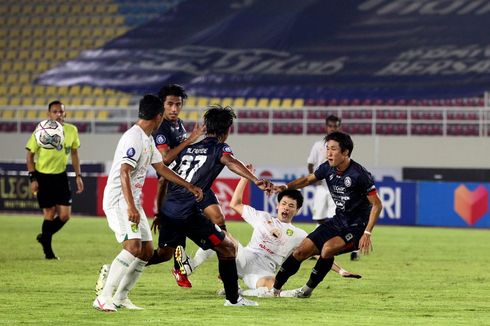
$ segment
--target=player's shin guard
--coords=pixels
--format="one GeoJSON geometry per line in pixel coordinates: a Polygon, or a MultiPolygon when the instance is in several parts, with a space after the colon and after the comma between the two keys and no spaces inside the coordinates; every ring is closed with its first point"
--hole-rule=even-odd
{"type": "Polygon", "coordinates": [[[238,293],[238,277],[236,265],[235,257],[231,258],[219,258],[218,262],[219,266],[219,270],[220,276],[224,286],[226,299],[232,303],[236,303],[238,299],[239,294],[238,293]]]}
{"type": "Polygon", "coordinates": [[[296,273],[299,269],[301,264],[302,263],[292,256],[292,253],[284,262],[280,268],[275,278],[274,287],[274,289],[280,290],[290,277],[296,273]]]}
{"type": "Polygon", "coordinates": [[[164,262],[165,260],[159,256],[158,251],[158,249],[155,249],[152,256],[147,263],[146,266],[157,264],[164,262]]]}
{"type": "Polygon", "coordinates": [[[42,237],[44,241],[47,241],[51,242],[51,240],[53,232],[52,233],[54,221],[45,219],[43,220],[42,229],[42,237]]]}
{"type": "Polygon", "coordinates": [[[330,270],[332,266],[334,261],[334,257],[326,259],[320,257],[317,261],[310,275],[310,277],[307,283],[306,284],[309,288],[313,289],[317,287],[317,286],[325,277],[330,270]]]}

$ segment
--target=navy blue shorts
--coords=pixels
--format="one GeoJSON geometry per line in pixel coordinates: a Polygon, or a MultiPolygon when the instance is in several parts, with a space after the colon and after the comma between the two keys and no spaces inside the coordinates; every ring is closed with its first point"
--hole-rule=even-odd
{"type": "Polygon", "coordinates": [[[36,171],[35,175],[39,186],[37,196],[38,203],[40,208],[49,208],[53,207],[57,205],[67,206],[71,206],[72,200],[70,185],[68,179],[67,173],[65,172],[58,174],[47,174],[41,173],[36,171]]]}
{"type": "Polygon", "coordinates": [[[366,227],[366,223],[361,223],[350,225],[346,225],[337,218],[334,217],[325,221],[325,223],[321,224],[307,236],[313,242],[320,252],[327,241],[337,236],[341,237],[345,241],[347,245],[345,250],[339,254],[357,250],[359,245],[359,241],[366,227]]]}
{"type": "Polygon", "coordinates": [[[175,248],[185,242],[186,236],[204,250],[218,246],[225,239],[225,233],[220,228],[205,217],[200,210],[196,210],[196,212],[186,218],[172,218],[161,213],[161,224],[158,243],[160,248],[168,247],[175,248]]]}
{"type": "Polygon", "coordinates": [[[219,204],[219,202],[214,192],[210,189],[208,189],[204,194],[204,195],[203,199],[199,202],[197,202],[197,206],[202,210],[203,210],[207,207],[215,204],[219,204]]]}

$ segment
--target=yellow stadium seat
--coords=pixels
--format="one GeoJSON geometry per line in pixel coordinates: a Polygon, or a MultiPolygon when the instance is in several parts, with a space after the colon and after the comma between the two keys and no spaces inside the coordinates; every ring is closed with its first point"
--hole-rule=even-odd
{"type": "Polygon", "coordinates": [[[81,94],[81,87],[78,85],[74,85],[70,87],[69,88],[69,95],[73,96],[77,96],[81,94]]]}
{"type": "Polygon", "coordinates": [[[93,106],[95,102],[95,99],[92,97],[84,97],[82,100],[82,105],[87,106],[93,106]]]}
{"type": "Polygon", "coordinates": [[[47,86],[45,94],[48,96],[53,96],[57,95],[57,88],[54,86],[47,86]]]}
{"type": "Polygon", "coordinates": [[[123,97],[119,98],[118,106],[120,106],[124,107],[129,106],[130,98],[126,97],[123,97]]]}
{"type": "Polygon", "coordinates": [[[33,106],[34,104],[34,99],[30,97],[23,97],[22,100],[22,105],[25,106],[33,106]]]}
{"type": "Polygon", "coordinates": [[[184,110],[180,112],[179,117],[180,119],[184,121],[188,120],[189,115],[188,112],[189,111],[184,110]]]}
{"type": "Polygon", "coordinates": [[[20,74],[19,74],[18,78],[18,82],[21,84],[26,84],[30,83],[30,75],[28,74],[22,73],[20,74]]]}
{"type": "Polygon", "coordinates": [[[46,87],[43,85],[36,85],[35,87],[34,85],[34,90],[33,92],[35,96],[44,96],[46,93],[46,87]]]}
{"type": "Polygon", "coordinates": [[[8,105],[15,106],[21,106],[21,98],[19,97],[14,97],[10,98],[10,99],[8,103],[8,105]]]}
{"type": "Polygon", "coordinates": [[[209,105],[221,105],[221,98],[213,97],[214,98],[210,98],[209,101],[209,105]]]}
{"type": "Polygon", "coordinates": [[[188,112],[187,120],[190,121],[198,121],[199,119],[199,112],[197,111],[190,111],[192,112],[188,112]]]}
{"type": "Polygon", "coordinates": [[[207,106],[209,102],[209,98],[205,97],[198,97],[197,104],[198,107],[202,108],[207,106]]]}
{"type": "Polygon", "coordinates": [[[245,105],[245,99],[241,97],[237,97],[239,98],[235,98],[233,105],[233,107],[244,107],[245,105]]]}
{"type": "Polygon", "coordinates": [[[248,107],[255,107],[257,104],[257,99],[255,98],[248,98],[245,103],[245,106],[248,107]]]}
{"type": "Polygon", "coordinates": [[[257,107],[264,108],[268,107],[269,105],[269,99],[267,98],[261,98],[258,100],[257,107]]]}
{"type": "Polygon", "coordinates": [[[105,110],[101,110],[97,112],[97,120],[107,120],[109,116],[109,111],[105,110]]]}
{"type": "Polygon", "coordinates": [[[91,86],[84,85],[81,90],[81,95],[85,96],[90,95],[92,94],[92,90],[91,86]]]}
{"type": "Polygon", "coordinates": [[[296,108],[302,108],[304,105],[304,99],[295,99],[293,103],[293,107],[296,108]]]}
{"type": "Polygon", "coordinates": [[[185,104],[186,106],[195,107],[197,103],[197,98],[193,96],[189,96],[185,102],[185,104]]]}
{"type": "Polygon", "coordinates": [[[93,119],[95,118],[95,114],[94,110],[90,110],[86,111],[86,118],[89,119],[93,119]]]}
{"type": "Polygon", "coordinates": [[[284,108],[291,108],[293,104],[293,100],[290,98],[286,98],[282,100],[281,106],[284,108]]]}
{"type": "Polygon", "coordinates": [[[0,85],[0,97],[3,96],[5,96],[7,94],[8,90],[7,86],[3,85],[0,85]]]}
{"type": "Polygon", "coordinates": [[[25,118],[30,119],[37,119],[38,117],[38,110],[28,110],[26,113],[25,118]]]}
{"type": "Polygon", "coordinates": [[[281,100],[278,98],[274,98],[270,100],[269,105],[272,108],[279,108],[281,103],[281,100]]]}
{"type": "Polygon", "coordinates": [[[103,97],[99,97],[97,98],[96,98],[95,102],[95,106],[106,106],[106,99],[103,97]]]}
{"type": "Polygon", "coordinates": [[[19,96],[21,92],[21,89],[19,85],[12,85],[14,86],[10,86],[8,91],[9,93],[9,95],[14,96],[19,96]]]}
{"type": "Polygon", "coordinates": [[[233,98],[223,98],[221,104],[224,107],[228,106],[232,106],[233,102],[233,98]]]}
{"type": "Polygon", "coordinates": [[[82,104],[82,98],[78,97],[73,97],[70,102],[70,105],[73,106],[81,106],[82,104]]]}
{"type": "Polygon", "coordinates": [[[3,110],[2,113],[2,119],[9,120],[13,119],[15,118],[15,114],[14,110],[3,110]]]}
{"type": "Polygon", "coordinates": [[[74,119],[79,120],[84,120],[85,118],[85,111],[83,110],[77,110],[73,112],[72,111],[72,115],[74,119]]]}
{"type": "Polygon", "coordinates": [[[109,97],[107,100],[107,106],[114,107],[118,106],[117,105],[118,99],[115,97],[109,97]]]}
{"type": "Polygon", "coordinates": [[[22,95],[27,96],[31,96],[33,95],[33,91],[34,89],[32,85],[28,84],[29,85],[25,85],[21,86],[21,90],[20,91],[22,95]]]}
{"type": "Polygon", "coordinates": [[[44,106],[48,104],[46,100],[44,99],[46,98],[38,97],[36,99],[35,97],[34,105],[39,106],[44,106]]]}
{"type": "Polygon", "coordinates": [[[0,106],[6,106],[8,103],[7,98],[3,96],[0,96],[0,106]]]}

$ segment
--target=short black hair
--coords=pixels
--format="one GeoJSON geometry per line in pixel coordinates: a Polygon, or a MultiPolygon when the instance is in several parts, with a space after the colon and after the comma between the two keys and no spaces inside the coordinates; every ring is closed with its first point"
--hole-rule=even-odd
{"type": "Polygon", "coordinates": [[[325,119],[325,123],[328,124],[328,122],[332,122],[339,125],[340,127],[341,123],[341,118],[338,117],[334,115],[330,115],[325,119]]]}
{"type": "Polygon", "coordinates": [[[159,114],[163,113],[163,105],[161,100],[156,95],[150,94],[146,94],[140,99],[139,105],[138,118],[145,120],[150,120],[154,118],[159,114]]]}
{"type": "Polygon", "coordinates": [[[303,204],[304,198],[301,192],[301,191],[294,189],[288,189],[279,193],[277,197],[278,202],[280,202],[283,197],[286,196],[291,198],[294,200],[296,200],[298,210],[299,209],[301,208],[303,204]]]}
{"type": "Polygon", "coordinates": [[[206,128],[207,134],[213,134],[219,137],[223,136],[228,133],[229,128],[233,125],[233,120],[236,116],[233,110],[230,106],[223,107],[220,105],[211,105],[207,107],[207,110],[204,115],[204,121],[206,128]]]}
{"type": "Polygon", "coordinates": [[[63,103],[62,102],[58,100],[55,100],[51,102],[48,105],[48,111],[50,111],[52,106],[57,105],[62,105],[63,107],[63,103]]]}
{"type": "Polygon", "coordinates": [[[354,146],[351,136],[343,132],[338,131],[334,132],[333,132],[325,137],[325,141],[328,142],[329,140],[333,140],[338,142],[341,150],[343,152],[346,150],[350,151],[349,152],[348,156],[350,157],[352,153],[354,146]]]}
{"type": "Polygon", "coordinates": [[[165,102],[166,97],[169,96],[175,96],[180,97],[184,100],[185,98],[186,100],[188,96],[183,86],[176,84],[169,84],[164,86],[159,90],[158,96],[162,102],[165,102]]]}

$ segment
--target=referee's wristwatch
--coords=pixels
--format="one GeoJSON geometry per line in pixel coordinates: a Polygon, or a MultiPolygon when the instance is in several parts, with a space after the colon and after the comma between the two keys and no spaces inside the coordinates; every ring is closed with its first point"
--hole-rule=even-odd
{"type": "Polygon", "coordinates": [[[28,175],[30,182],[37,181],[35,171],[30,171],[29,170],[28,175]]]}

